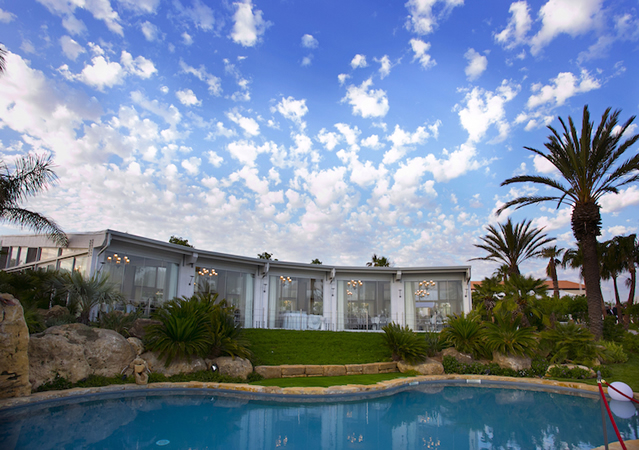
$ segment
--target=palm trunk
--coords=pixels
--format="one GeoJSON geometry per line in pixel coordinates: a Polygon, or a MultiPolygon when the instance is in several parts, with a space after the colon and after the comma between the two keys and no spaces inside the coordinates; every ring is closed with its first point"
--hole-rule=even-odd
{"type": "MultiPolygon", "coordinates": [[[[633,304],[635,294],[636,282],[636,268],[634,264],[629,268],[630,274],[630,290],[628,300],[626,306],[629,312],[633,304]]],[[[630,317],[629,313],[624,316],[624,327],[627,331],[629,329],[630,317]]]]}
{"type": "Polygon", "coordinates": [[[583,265],[583,270],[588,306],[589,328],[596,340],[601,339],[603,332],[603,316],[605,313],[605,305],[602,312],[603,298],[600,283],[600,270],[597,249],[597,242],[595,234],[588,234],[583,241],[580,242],[584,258],[583,265]]]}
{"type": "Polygon", "coordinates": [[[559,299],[559,292],[558,279],[555,262],[553,257],[551,264],[551,269],[553,288],[553,294],[555,298],[555,299],[559,299]]]}
{"type": "Polygon", "coordinates": [[[612,280],[613,278],[613,283],[615,294],[616,304],[618,323],[624,323],[624,318],[623,309],[620,301],[620,297],[618,289],[617,281],[617,277],[613,275],[612,280]]]}

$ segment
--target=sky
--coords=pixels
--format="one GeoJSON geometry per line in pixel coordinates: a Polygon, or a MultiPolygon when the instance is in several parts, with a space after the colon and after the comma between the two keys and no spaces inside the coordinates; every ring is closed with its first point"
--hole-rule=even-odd
{"type": "MultiPolygon", "coordinates": [[[[59,181],[25,205],[54,219],[67,232],[97,231],[108,228],[165,241],[174,235],[188,239],[196,248],[253,257],[265,250],[281,260],[307,263],[318,257],[324,264],[363,265],[375,254],[386,256],[398,267],[471,265],[474,281],[494,273],[497,263],[468,260],[485,255],[476,245],[489,224],[531,220],[563,248],[574,247],[568,206],[549,203],[494,215],[501,205],[517,196],[545,192],[532,185],[499,186],[505,179],[520,174],[559,175],[524,146],[543,149],[551,126],[560,127],[558,117],[580,119],[585,104],[597,123],[606,108],[621,109],[622,122],[639,113],[639,2],[632,0],[475,1],[471,0],[270,0],[0,0],[0,40],[7,50],[5,74],[0,78],[0,154],[6,164],[27,153],[52,154],[59,181]]],[[[603,240],[638,231],[639,184],[602,197],[603,240]]],[[[546,261],[530,260],[520,266],[524,274],[544,277],[546,261]]],[[[30,232],[3,223],[0,235],[30,232]]],[[[578,282],[577,272],[561,270],[558,277],[578,282]]],[[[611,298],[610,284],[603,285],[604,297],[611,298]]]]}

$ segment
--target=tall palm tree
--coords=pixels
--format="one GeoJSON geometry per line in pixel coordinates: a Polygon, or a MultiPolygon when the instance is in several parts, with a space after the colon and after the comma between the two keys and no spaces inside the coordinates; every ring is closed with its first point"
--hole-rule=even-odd
{"type": "Polygon", "coordinates": [[[542,247],[550,242],[555,240],[555,238],[548,238],[542,229],[531,228],[531,221],[524,221],[515,225],[509,217],[505,224],[499,224],[497,229],[491,225],[487,226],[488,234],[480,238],[485,243],[481,244],[473,244],[477,247],[486,251],[489,256],[474,258],[470,260],[483,260],[500,262],[508,266],[508,276],[516,275],[520,275],[519,264],[530,258],[537,257],[541,251],[542,247]]]}
{"type": "Polygon", "coordinates": [[[639,138],[639,133],[622,141],[622,137],[633,123],[634,116],[618,127],[620,111],[611,112],[610,108],[606,109],[596,130],[590,119],[590,114],[586,105],[583,110],[581,133],[577,130],[571,117],[569,117],[568,125],[559,117],[564,133],[559,132],[550,126],[549,142],[545,143],[548,153],[528,147],[524,147],[548,161],[560,172],[562,179],[536,175],[523,175],[507,179],[500,185],[504,186],[516,183],[533,183],[559,191],[551,194],[519,197],[506,203],[497,213],[513,206],[520,207],[555,200],[558,208],[564,202],[572,206],[571,226],[575,237],[583,253],[584,259],[583,271],[589,307],[590,330],[597,339],[601,338],[603,329],[603,320],[600,310],[600,305],[603,301],[600,283],[600,269],[597,251],[597,239],[601,229],[600,200],[603,195],[609,193],[618,193],[618,188],[627,184],[639,181],[639,153],[624,161],[619,161],[623,155],[639,138]]]}
{"type": "Polygon", "coordinates": [[[57,178],[52,169],[53,164],[50,157],[29,155],[17,160],[15,164],[15,172],[10,171],[6,164],[0,160],[0,220],[30,228],[37,232],[44,232],[59,245],[65,248],[68,244],[68,238],[59,226],[52,220],[38,213],[24,209],[20,205],[28,198],[46,190],[49,184],[54,182],[57,178]]]}
{"type": "Polygon", "coordinates": [[[379,257],[375,254],[372,255],[372,260],[369,262],[367,262],[366,266],[371,267],[371,266],[378,267],[390,267],[391,263],[389,259],[387,257],[383,256],[379,257]]]}
{"type": "Polygon", "coordinates": [[[617,315],[621,324],[623,321],[623,309],[621,304],[617,281],[619,276],[624,270],[624,265],[620,253],[620,248],[617,241],[612,239],[603,243],[602,244],[602,250],[600,255],[601,267],[601,278],[604,280],[612,280],[614,289],[617,312],[617,315]]]}
{"type": "Polygon", "coordinates": [[[540,258],[547,259],[549,260],[548,264],[546,268],[546,274],[551,278],[553,285],[553,294],[556,299],[559,299],[559,289],[557,271],[557,266],[561,266],[561,261],[559,258],[565,250],[562,248],[557,248],[557,246],[549,246],[542,249],[539,255],[540,258]]]}
{"type": "Polygon", "coordinates": [[[0,43],[0,74],[4,74],[6,70],[6,60],[5,58],[7,51],[0,43]]]}
{"type": "MultiPolygon", "coordinates": [[[[636,268],[639,261],[639,245],[636,234],[632,234],[627,236],[618,236],[612,239],[612,240],[618,248],[618,254],[619,260],[624,271],[628,271],[630,276],[628,280],[629,291],[629,295],[626,308],[630,308],[633,304],[635,294],[636,282],[636,268]]],[[[627,314],[624,318],[624,327],[628,330],[629,322],[629,315],[627,314]]]]}

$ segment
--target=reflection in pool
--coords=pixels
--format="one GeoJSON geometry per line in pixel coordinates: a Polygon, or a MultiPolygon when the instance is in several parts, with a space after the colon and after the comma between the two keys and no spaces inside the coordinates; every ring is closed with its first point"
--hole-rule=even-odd
{"type": "MultiPolygon", "coordinates": [[[[433,384],[424,384],[387,396],[337,402],[271,401],[205,393],[201,390],[127,393],[124,397],[86,397],[73,403],[47,403],[0,412],[0,441],[2,448],[33,449],[61,448],[140,449],[273,449],[280,448],[305,449],[412,449],[416,448],[465,449],[588,449],[604,444],[599,402],[597,398],[525,390],[433,384]]],[[[636,415],[628,419],[615,419],[624,439],[637,439],[639,420],[636,415]]],[[[609,438],[613,429],[608,422],[609,438]]]]}

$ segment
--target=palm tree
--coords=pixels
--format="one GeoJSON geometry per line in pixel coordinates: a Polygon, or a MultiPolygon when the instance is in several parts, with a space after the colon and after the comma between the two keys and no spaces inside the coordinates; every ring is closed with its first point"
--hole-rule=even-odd
{"type": "Polygon", "coordinates": [[[489,256],[474,258],[470,260],[483,260],[500,262],[508,266],[508,276],[516,275],[520,275],[519,264],[528,259],[538,256],[543,246],[555,240],[554,238],[548,238],[542,229],[531,228],[531,221],[526,221],[513,225],[512,221],[509,217],[505,224],[498,224],[499,228],[489,225],[487,228],[488,234],[480,238],[485,244],[474,244],[474,246],[485,250],[489,256]]]}
{"type": "Polygon", "coordinates": [[[634,116],[619,127],[618,122],[620,111],[611,112],[610,108],[606,109],[598,126],[595,130],[586,105],[583,110],[581,133],[579,133],[570,116],[568,125],[559,117],[564,132],[561,134],[549,125],[551,133],[545,146],[549,154],[529,147],[524,147],[548,161],[558,170],[563,179],[536,175],[523,175],[507,179],[501,185],[530,182],[550,188],[559,192],[544,195],[524,196],[510,201],[498,210],[498,214],[504,210],[513,206],[520,207],[555,200],[558,208],[564,202],[572,206],[571,226],[575,237],[583,253],[584,259],[583,271],[588,300],[590,330],[597,339],[601,339],[603,328],[603,321],[599,306],[603,301],[600,283],[600,269],[597,251],[597,237],[601,232],[600,198],[606,193],[618,193],[618,188],[639,180],[639,153],[621,163],[620,158],[639,138],[639,133],[621,142],[622,138],[634,120],[634,116]]]}
{"type": "Polygon", "coordinates": [[[7,52],[7,50],[0,43],[0,74],[4,74],[6,71],[6,61],[5,56],[7,52]]]}
{"type": "Polygon", "coordinates": [[[549,259],[549,262],[546,268],[547,275],[551,278],[553,285],[553,294],[556,299],[559,299],[559,289],[557,273],[557,266],[562,264],[559,258],[564,251],[564,248],[557,248],[557,246],[549,246],[542,249],[539,257],[545,259],[549,259]]]}
{"type": "Polygon", "coordinates": [[[89,323],[91,309],[102,304],[112,304],[125,300],[122,294],[114,284],[110,283],[108,275],[97,273],[89,278],[84,277],[83,274],[77,271],[72,272],[63,272],[58,278],[57,285],[60,290],[68,295],[69,306],[80,308],[79,322],[86,324],[89,323]]]}
{"type": "MultiPolygon", "coordinates": [[[[639,244],[635,233],[627,236],[618,236],[612,239],[615,245],[618,249],[617,255],[621,264],[623,271],[628,271],[630,275],[627,283],[629,288],[629,295],[626,308],[632,307],[635,294],[636,282],[636,267],[639,262],[639,244]]],[[[628,330],[629,322],[629,313],[624,318],[624,327],[628,330]]]]}
{"type": "Polygon", "coordinates": [[[312,260],[310,264],[321,265],[323,264],[322,261],[321,261],[317,258],[316,258],[312,260]]]}
{"type": "Polygon", "coordinates": [[[371,261],[366,263],[366,266],[370,267],[374,266],[375,267],[390,267],[391,263],[389,259],[384,256],[379,257],[375,254],[372,255],[372,259],[371,261]]]}
{"type": "Polygon", "coordinates": [[[50,157],[29,155],[18,159],[15,164],[15,171],[11,172],[4,162],[0,162],[0,220],[10,223],[28,227],[38,232],[44,232],[59,245],[63,247],[68,246],[68,237],[54,221],[38,213],[21,208],[20,206],[28,197],[33,196],[45,190],[49,183],[53,183],[57,178],[52,169],[53,164],[50,157]]]}
{"type": "Polygon", "coordinates": [[[620,323],[623,322],[623,311],[620,298],[617,281],[618,277],[624,270],[624,265],[620,253],[620,248],[618,244],[618,240],[612,239],[603,243],[602,242],[601,263],[601,278],[604,280],[608,280],[612,279],[613,283],[618,318],[620,323]]]}

